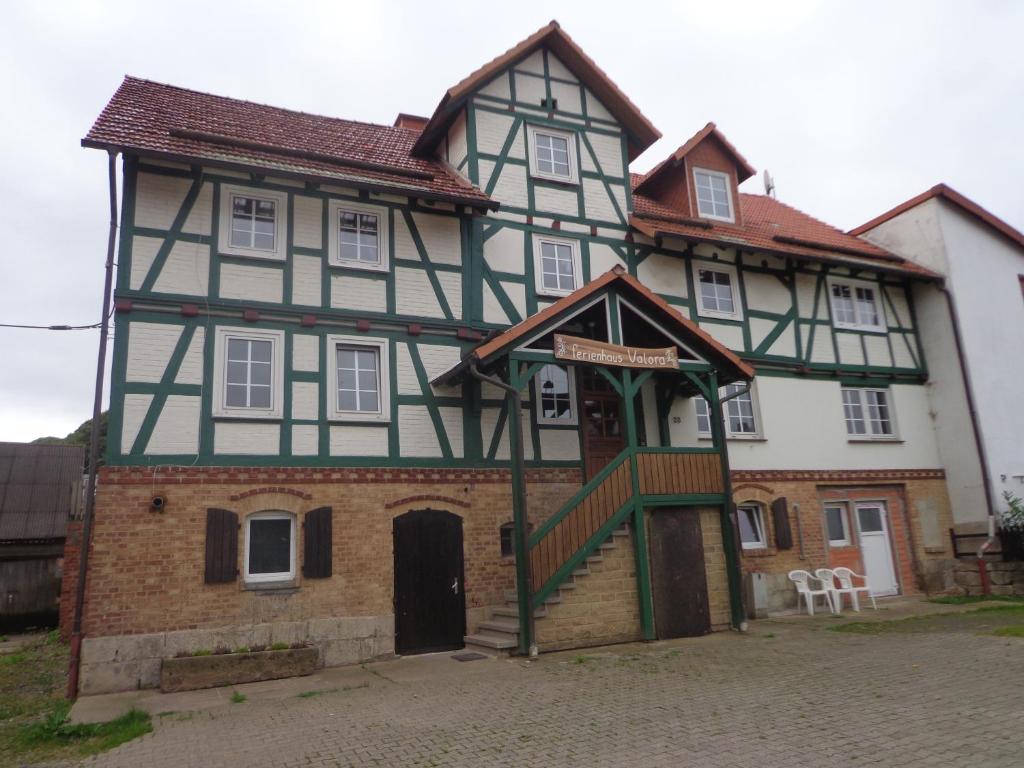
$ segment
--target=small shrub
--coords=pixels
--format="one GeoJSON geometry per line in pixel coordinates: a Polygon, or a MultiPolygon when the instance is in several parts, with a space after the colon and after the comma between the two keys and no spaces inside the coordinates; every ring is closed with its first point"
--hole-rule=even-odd
{"type": "Polygon", "coordinates": [[[0,666],[12,666],[24,662],[26,659],[26,655],[22,653],[7,654],[9,655],[0,656],[0,666]]]}
{"type": "Polygon", "coordinates": [[[232,651],[236,654],[245,654],[250,652],[250,648],[247,646],[241,646],[232,651]]]}
{"type": "Polygon", "coordinates": [[[270,650],[275,651],[281,650],[285,650],[289,649],[289,644],[285,642],[275,642],[270,645],[270,650]]]}
{"type": "Polygon", "coordinates": [[[197,657],[202,656],[208,656],[213,655],[213,651],[206,649],[199,649],[191,653],[191,656],[197,657]]]}
{"type": "Polygon", "coordinates": [[[230,701],[233,703],[243,703],[248,699],[245,695],[237,691],[233,691],[230,701]]]}

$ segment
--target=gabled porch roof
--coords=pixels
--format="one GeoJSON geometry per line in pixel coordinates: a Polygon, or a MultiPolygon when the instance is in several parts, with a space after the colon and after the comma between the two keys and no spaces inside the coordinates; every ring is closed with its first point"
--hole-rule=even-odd
{"type": "Polygon", "coordinates": [[[474,349],[458,364],[434,380],[434,384],[449,384],[459,379],[471,361],[485,367],[512,351],[516,345],[525,342],[528,338],[556,325],[559,318],[568,318],[590,298],[608,288],[633,301],[638,308],[649,314],[671,334],[679,339],[721,373],[720,383],[752,379],[756,372],[753,368],[629,274],[619,265],[584,286],[532,316],[482,343],[474,349]]]}

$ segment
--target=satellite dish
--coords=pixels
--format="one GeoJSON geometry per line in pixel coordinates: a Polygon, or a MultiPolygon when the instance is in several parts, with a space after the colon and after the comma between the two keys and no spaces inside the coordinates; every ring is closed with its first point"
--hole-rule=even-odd
{"type": "Polygon", "coordinates": [[[768,170],[766,169],[763,173],[763,181],[766,195],[773,197],[775,197],[775,184],[773,179],[768,170]]]}

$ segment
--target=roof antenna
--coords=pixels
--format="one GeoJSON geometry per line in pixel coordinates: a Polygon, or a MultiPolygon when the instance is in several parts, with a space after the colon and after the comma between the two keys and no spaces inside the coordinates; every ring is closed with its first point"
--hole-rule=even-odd
{"type": "Polygon", "coordinates": [[[774,198],[776,197],[775,190],[776,189],[774,181],[767,168],[763,173],[763,181],[766,195],[774,198]]]}

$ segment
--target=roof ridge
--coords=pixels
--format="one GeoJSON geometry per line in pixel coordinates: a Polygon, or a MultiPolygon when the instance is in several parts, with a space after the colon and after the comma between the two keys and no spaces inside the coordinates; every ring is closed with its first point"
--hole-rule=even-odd
{"type": "Polygon", "coordinates": [[[124,74],[124,82],[130,81],[138,83],[143,83],[173,90],[222,100],[238,104],[244,104],[294,115],[299,115],[336,122],[411,133],[417,133],[411,129],[386,124],[355,120],[301,110],[245,99],[238,98],[150,79],[124,74]]]}

